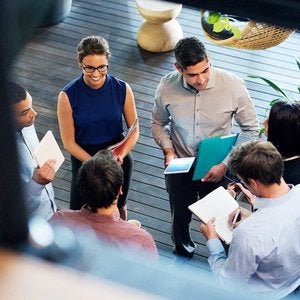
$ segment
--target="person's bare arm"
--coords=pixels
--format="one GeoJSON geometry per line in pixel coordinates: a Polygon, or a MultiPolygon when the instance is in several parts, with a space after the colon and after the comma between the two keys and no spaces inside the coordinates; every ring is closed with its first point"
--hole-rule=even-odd
{"type": "MultiPolygon", "coordinates": [[[[137,116],[136,108],[135,104],[134,97],[131,87],[126,83],[126,97],[123,112],[125,120],[126,123],[128,128],[132,125],[134,124],[138,117],[137,116]]],[[[136,144],[137,141],[139,137],[139,125],[138,123],[136,127],[133,132],[133,133],[129,138],[125,146],[123,147],[122,148],[122,152],[118,154],[123,158],[131,151],[136,144]]]]}
{"type": "Polygon", "coordinates": [[[75,141],[75,132],[74,121],[71,107],[68,96],[65,92],[60,92],[58,97],[58,101],[57,112],[61,138],[65,149],[72,155],[82,162],[90,158],[90,155],[78,145],[75,141]]]}

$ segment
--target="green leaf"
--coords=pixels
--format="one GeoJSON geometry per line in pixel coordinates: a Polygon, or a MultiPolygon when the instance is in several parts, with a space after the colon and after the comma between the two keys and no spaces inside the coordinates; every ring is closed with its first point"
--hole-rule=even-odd
{"type": "Polygon", "coordinates": [[[271,101],[270,101],[269,105],[270,103],[270,106],[272,106],[279,101],[283,99],[280,98],[277,98],[275,99],[271,101]]]}
{"type": "Polygon", "coordinates": [[[260,129],[260,134],[263,134],[265,132],[265,128],[264,127],[260,129]]]}
{"type": "Polygon", "coordinates": [[[219,21],[215,23],[213,27],[213,31],[216,32],[222,32],[224,29],[224,24],[221,22],[219,21]]]}
{"type": "Polygon", "coordinates": [[[233,33],[235,38],[240,39],[242,35],[241,36],[241,32],[237,26],[232,26],[231,29],[233,33]]]}
{"type": "Polygon", "coordinates": [[[224,17],[223,16],[222,21],[224,25],[224,27],[227,31],[231,30],[231,26],[229,20],[229,18],[228,17],[224,17]]]}
{"type": "Polygon", "coordinates": [[[288,96],[287,96],[285,92],[274,83],[268,79],[265,78],[260,76],[252,75],[250,75],[247,77],[260,79],[264,81],[271,87],[276,91],[280,93],[287,101],[291,103],[292,102],[288,96]]]}
{"type": "Polygon", "coordinates": [[[215,24],[220,18],[220,13],[216,12],[209,12],[208,19],[207,17],[207,22],[210,24],[215,24]]]}

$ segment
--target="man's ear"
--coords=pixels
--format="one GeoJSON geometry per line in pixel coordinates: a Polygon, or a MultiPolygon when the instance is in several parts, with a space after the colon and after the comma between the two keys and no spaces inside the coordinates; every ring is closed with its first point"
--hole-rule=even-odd
{"type": "Polygon", "coordinates": [[[249,185],[250,187],[254,187],[256,189],[258,184],[259,183],[255,180],[251,178],[248,179],[249,185]]]}
{"type": "Polygon", "coordinates": [[[174,64],[177,70],[182,74],[183,72],[183,70],[181,66],[176,62],[174,64]]]}
{"type": "Polygon", "coordinates": [[[119,195],[123,195],[122,186],[121,186],[119,190],[119,195]]]}

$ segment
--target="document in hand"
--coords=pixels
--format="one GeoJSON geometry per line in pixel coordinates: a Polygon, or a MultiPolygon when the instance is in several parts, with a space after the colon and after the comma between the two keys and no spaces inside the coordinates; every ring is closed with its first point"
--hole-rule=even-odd
{"type": "Polygon", "coordinates": [[[233,134],[231,135],[214,137],[203,139],[200,144],[196,160],[195,169],[193,176],[193,180],[199,180],[203,178],[210,169],[213,166],[221,163],[235,144],[237,139],[237,134],[233,134]]]}
{"type": "Polygon", "coordinates": [[[207,223],[211,218],[215,217],[215,228],[218,235],[226,244],[230,244],[232,240],[232,230],[228,224],[228,215],[239,207],[238,202],[221,186],[210,193],[206,196],[194,203],[188,207],[202,222],[207,223]]]}
{"type": "Polygon", "coordinates": [[[119,142],[108,147],[107,149],[112,151],[115,154],[113,155],[117,155],[121,153],[123,148],[125,147],[128,140],[134,132],[136,130],[138,123],[138,119],[135,120],[135,121],[130,127],[127,131],[123,139],[119,142]]]}
{"type": "Polygon", "coordinates": [[[183,173],[188,173],[195,159],[195,157],[187,157],[185,158],[176,158],[172,160],[171,161],[169,165],[166,168],[164,172],[164,174],[170,174],[183,173]]]}
{"type": "Polygon", "coordinates": [[[55,159],[56,163],[54,168],[56,173],[62,164],[65,158],[64,157],[59,147],[51,130],[49,130],[45,135],[40,142],[38,146],[33,153],[33,155],[35,159],[40,167],[49,159],[51,158],[55,159]]]}

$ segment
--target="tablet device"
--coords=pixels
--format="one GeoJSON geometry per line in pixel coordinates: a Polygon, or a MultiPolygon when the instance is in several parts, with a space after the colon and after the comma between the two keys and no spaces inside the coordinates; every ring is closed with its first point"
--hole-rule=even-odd
{"type": "Polygon", "coordinates": [[[191,169],[191,165],[192,166],[195,159],[195,157],[186,157],[184,158],[174,158],[165,169],[164,174],[168,174],[187,173],[191,169]]]}

